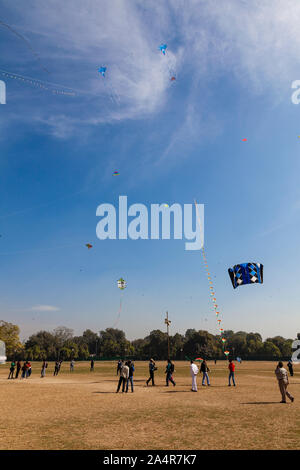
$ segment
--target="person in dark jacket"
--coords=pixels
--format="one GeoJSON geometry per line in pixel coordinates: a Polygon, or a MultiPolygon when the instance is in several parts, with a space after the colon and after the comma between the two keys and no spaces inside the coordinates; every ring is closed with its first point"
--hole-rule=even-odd
{"type": "Polygon", "coordinates": [[[166,386],[169,386],[169,381],[175,386],[176,384],[174,380],[173,379],[172,375],[174,371],[174,365],[169,358],[168,360],[165,373],[166,373],[166,386]]]}
{"type": "Polygon", "coordinates": [[[119,373],[120,373],[123,366],[123,362],[120,358],[117,365],[117,377],[119,373]]]}
{"type": "Polygon", "coordinates": [[[21,368],[21,362],[19,361],[18,360],[17,365],[16,375],[15,378],[17,379],[19,375],[21,368]]]}
{"type": "Polygon", "coordinates": [[[291,361],[290,360],[287,364],[289,371],[290,375],[293,376],[294,374],[293,369],[293,365],[291,361]]]}
{"type": "Polygon", "coordinates": [[[54,372],[53,375],[56,376],[58,375],[59,369],[60,368],[59,361],[56,361],[55,364],[54,372]]]}
{"type": "Polygon", "coordinates": [[[91,360],[90,371],[94,371],[94,360],[93,359],[91,360]]]}
{"type": "Polygon", "coordinates": [[[201,364],[200,371],[201,371],[203,375],[202,380],[202,386],[205,386],[205,378],[207,382],[208,387],[209,385],[210,387],[209,375],[208,377],[208,372],[210,372],[210,369],[209,369],[205,360],[203,360],[201,364]]]}
{"type": "Polygon", "coordinates": [[[151,379],[152,381],[152,386],[155,386],[154,379],[154,371],[158,369],[155,367],[155,363],[153,359],[151,358],[149,362],[149,373],[150,375],[147,381],[146,380],[147,387],[149,383],[151,379]]]}
{"type": "Polygon", "coordinates": [[[134,369],[134,365],[132,361],[128,361],[129,373],[129,374],[126,385],[126,394],[128,391],[129,383],[130,381],[131,387],[131,392],[134,392],[133,376],[135,368],[134,369]]]}

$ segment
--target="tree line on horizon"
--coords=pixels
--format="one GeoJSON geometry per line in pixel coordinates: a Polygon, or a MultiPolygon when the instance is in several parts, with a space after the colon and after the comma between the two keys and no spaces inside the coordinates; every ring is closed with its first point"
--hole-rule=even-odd
{"type": "MultiPolygon", "coordinates": [[[[163,360],[168,359],[167,334],[158,329],[151,331],[149,335],[144,338],[128,341],[124,331],[112,328],[108,328],[97,333],[89,329],[85,330],[81,336],[74,336],[74,330],[60,325],[51,332],[43,330],[31,335],[27,340],[22,343],[19,338],[20,330],[18,326],[4,321],[0,321],[0,339],[6,343],[6,353],[8,360],[17,359],[38,360],[86,360],[92,357],[99,359],[133,358],[137,360],[148,360],[151,356],[156,360],[163,360]]],[[[204,330],[187,329],[184,335],[177,333],[169,336],[170,358],[176,360],[193,359],[197,357],[208,359],[224,359],[224,349],[229,351],[231,358],[240,357],[245,360],[269,360],[290,359],[292,354],[292,345],[293,339],[286,339],[281,336],[270,337],[263,341],[259,333],[249,333],[242,331],[235,332],[231,330],[225,330],[222,337],[226,339],[224,347],[220,335],[214,335],[204,330]]],[[[296,336],[300,340],[300,332],[296,336]]]]}

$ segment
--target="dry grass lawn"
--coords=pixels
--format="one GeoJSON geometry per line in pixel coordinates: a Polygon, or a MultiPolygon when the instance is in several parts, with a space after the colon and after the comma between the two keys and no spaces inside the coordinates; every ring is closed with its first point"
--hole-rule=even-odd
{"type": "Polygon", "coordinates": [[[219,360],[216,365],[209,362],[211,387],[201,387],[200,375],[198,379],[198,393],[192,393],[188,362],[175,362],[175,373],[176,387],[170,384],[169,389],[165,385],[165,363],[159,362],[156,374],[156,387],[146,386],[145,380],[148,376],[148,362],[135,362],[135,392],[117,393],[116,362],[96,362],[94,372],[89,371],[89,362],[76,362],[74,374],[69,372],[69,363],[64,363],[58,377],[53,377],[54,363],[49,363],[45,379],[40,378],[41,363],[34,363],[31,378],[20,380],[7,380],[10,364],[0,365],[0,449],[187,449],[300,449],[300,367],[295,366],[295,375],[290,380],[289,390],[295,397],[295,403],[280,404],[281,397],[274,372],[276,364],[272,362],[245,362],[236,365],[236,375],[237,387],[227,387],[227,363],[219,360]]]}

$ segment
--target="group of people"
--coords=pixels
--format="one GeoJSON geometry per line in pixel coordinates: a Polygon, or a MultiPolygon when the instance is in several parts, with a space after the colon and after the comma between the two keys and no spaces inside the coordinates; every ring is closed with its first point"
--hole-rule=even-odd
{"type": "Polygon", "coordinates": [[[118,361],[117,371],[117,375],[120,374],[120,376],[117,388],[116,393],[118,393],[122,385],[122,392],[128,393],[129,383],[131,384],[131,391],[133,394],[134,390],[133,376],[135,368],[134,367],[134,363],[130,360],[129,360],[125,362],[121,360],[118,361]]]}
{"type": "MultiPolygon", "coordinates": [[[[134,385],[133,378],[135,369],[132,360],[124,361],[120,359],[117,365],[117,376],[120,375],[116,392],[118,393],[122,386],[122,392],[128,393],[129,383],[131,386],[131,392],[134,392],[134,385]]],[[[200,370],[192,359],[190,362],[190,372],[192,379],[192,392],[197,392],[197,374],[202,372],[202,386],[210,386],[209,374],[210,370],[205,359],[201,362],[200,370]]],[[[293,402],[295,398],[288,392],[287,388],[289,384],[287,370],[283,367],[283,363],[280,361],[277,366],[275,372],[282,398],[281,403],[286,403],[286,396],[293,402]]],[[[30,361],[24,361],[23,366],[20,361],[11,361],[8,379],[18,379],[21,370],[21,379],[30,377],[32,370],[30,361]]],[[[165,371],[166,377],[166,386],[169,386],[170,381],[175,388],[176,384],[173,375],[175,370],[174,365],[170,359],[168,359],[165,371]]],[[[147,387],[151,381],[153,386],[155,386],[155,372],[157,369],[154,359],[152,357],[149,362],[149,377],[146,381],[147,387]]],[[[228,386],[236,386],[235,379],[235,363],[230,358],[228,366],[229,371],[228,380],[228,386]]],[[[57,376],[61,368],[63,360],[57,360],[55,363],[53,376],[57,376]]],[[[45,377],[48,363],[44,360],[42,364],[41,374],[41,378],[45,377]]],[[[292,362],[290,360],[287,364],[290,375],[294,375],[292,362]]],[[[74,371],[75,360],[70,361],[70,372],[74,371]]],[[[94,372],[94,361],[92,358],[90,370],[94,372]]]]}
{"type": "MultiPolygon", "coordinates": [[[[190,371],[192,379],[192,387],[191,391],[193,392],[197,392],[198,391],[197,386],[197,374],[199,373],[199,369],[197,365],[195,364],[193,360],[191,360],[190,369],[190,371]]],[[[205,382],[206,380],[207,386],[210,386],[210,382],[208,372],[210,372],[210,370],[207,364],[206,360],[203,360],[200,367],[200,371],[202,374],[202,386],[206,386],[205,382]]],[[[229,381],[228,386],[231,386],[231,380],[233,384],[233,386],[236,386],[235,379],[235,365],[232,360],[229,360],[229,364],[228,367],[229,371],[229,375],[228,379],[229,381]]]]}
{"type": "MultiPolygon", "coordinates": [[[[8,379],[17,379],[22,370],[21,379],[30,377],[32,371],[32,367],[30,361],[24,361],[23,367],[21,364],[21,361],[11,361],[8,379]]],[[[54,368],[53,376],[57,376],[61,368],[63,360],[56,360],[54,368]]],[[[46,373],[46,369],[48,368],[48,363],[44,360],[42,364],[41,373],[41,378],[45,377],[46,373]]],[[[73,359],[70,363],[70,372],[73,372],[74,370],[75,361],[73,359]]]]}
{"type": "Polygon", "coordinates": [[[12,361],[10,367],[10,369],[8,379],[16,379],[19,377],[20,371],[22,371],[20,379],[21,378],[22,379],[30,377],[32,370],[31,363],[28,361],[24,361],[23,366],[22,366],[20,361],[14,362],[16,361],[12,361]],[[14,378],[14,375],[16,369],[16,374],[14,378]]]}

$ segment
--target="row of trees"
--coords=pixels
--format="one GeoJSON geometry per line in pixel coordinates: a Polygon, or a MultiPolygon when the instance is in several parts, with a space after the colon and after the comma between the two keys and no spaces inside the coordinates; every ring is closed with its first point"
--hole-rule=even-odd
{"type": "MultiPolygon", "coordinates": [[[[118,329],[108,328],[97,333],[89,329],[85,330],[81,336],[74,336],[73,330],[62,326],[55,329],[51,332],[47,331],[41,331],[30,336],[28,340],[22,344],[19,339],[19,330],[18,326],[0,320],[0,339],[6,343],[7,359],[17,358],[35,360],[54,360],[58,359],[67,360],[73,359],[86,360],[92,356],[102,359],[122,357],[131,357],[137,359],[148,359],[153,356],[156,360],[167,359],[167,334],[159,330],[153,330],[147,337],[131,341],[127,340],[124,332],[118,329]]],[[[226,339],[225,347],[233,357],[239,356],[244,359],[262,360],[273,359],[289,359],[292,354],[292,339],[286,339],[280,336],[268,338],[264,341],[259,333],[249,333],[241,331],[235,333],[228,329],[223,335],[226,339]]],[[[224,358],[223,346],[219,335],[214,335],[204,330],[188,329],[184,335],[178,333],[169,337],[170,347],[170,357],[176,360],[199,357],[208,359],[219,358],[224,358]]],[[[300,333],[296,336],[300,339],[300,333]]]]}

